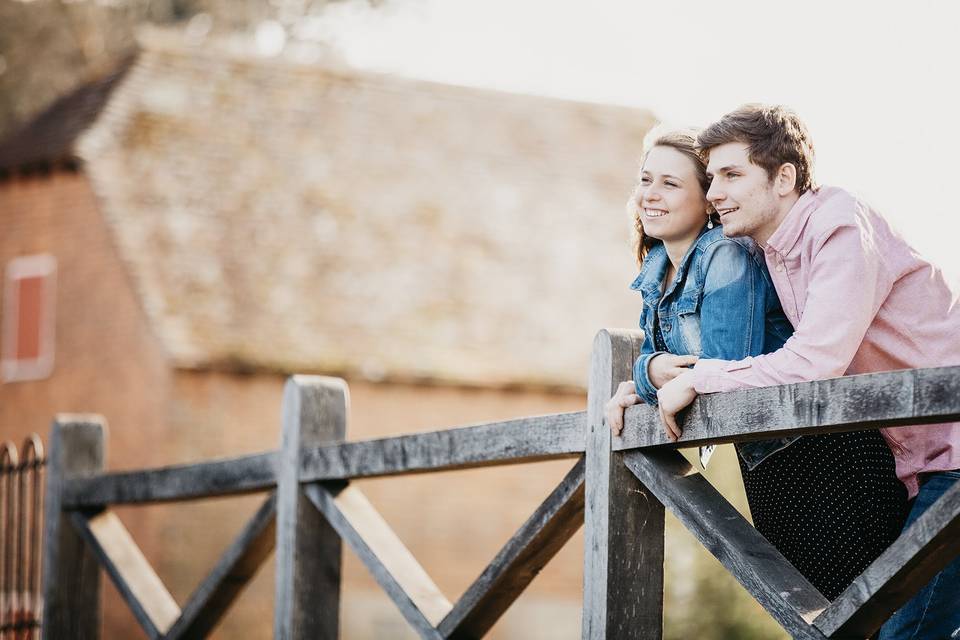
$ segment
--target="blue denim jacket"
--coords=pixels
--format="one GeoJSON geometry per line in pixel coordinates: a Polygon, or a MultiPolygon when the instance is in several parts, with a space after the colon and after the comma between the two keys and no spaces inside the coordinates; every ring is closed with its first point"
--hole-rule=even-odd
{"type": "MultiPolygon", "coordinates": [[[[665,351],[658,351],[655,344],[654,321],[658,322],[664,345],[669,353],[727,360],[737,360],[777,350],[794,331],[782,311],[778,297],[768,273],[762,253],[753,241],[745,238],[724,238],[721,226],[710,230],[705,227],[683,257],[674,278],[663,293],[662,287],[669,263],[665,247],[660,243],[651,248],[631,288],[641,292],[644,301],[639,323],[645,334],[641,354],[634,366],[634,378],[638,395],[648,404],[657,405],[656,390],[648,376],[649,359],[665,351]]],[[[749,469],[753,469],[770,455],[792,443],[797,437],[738,444],[737,450],[749,469]]]]}

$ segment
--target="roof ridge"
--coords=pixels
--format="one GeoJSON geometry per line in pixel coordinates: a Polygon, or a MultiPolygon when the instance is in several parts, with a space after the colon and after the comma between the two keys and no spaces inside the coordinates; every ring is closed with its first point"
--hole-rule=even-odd
{"type": "Polygon", "coordinates": [[[102,112],[114,91],[132,67],[140,52],[136,51],[129,54],[109,72],[93,80],[82,83],[69,92],[51,102],[23,125],[15,129],[0,142],[0,175],[14,171],[46,166],[60,162],[74,162],[78,160],[74,146],[79,137],[92,126],[102,112]]]}

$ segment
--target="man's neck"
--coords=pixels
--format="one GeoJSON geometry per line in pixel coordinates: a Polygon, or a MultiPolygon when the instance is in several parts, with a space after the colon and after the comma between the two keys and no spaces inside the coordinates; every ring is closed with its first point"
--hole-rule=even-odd
{"type": "Polygon", "coordinates": [[[787,196],[780,199],[777,205],[777,211],[774,217],[766,224],[751,235],[752,239],[762,248],[766,248],[769,239],[779,228],[801,196],[795,190],[787,196]]]}

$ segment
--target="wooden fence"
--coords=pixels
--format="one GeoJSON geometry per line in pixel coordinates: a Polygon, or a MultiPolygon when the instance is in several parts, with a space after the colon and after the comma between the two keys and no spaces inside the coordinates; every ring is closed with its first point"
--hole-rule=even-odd
{"type": "Polygon", "coordinates": [[[670,509],[794,638],[865,638],[960,551],[960,485],[948,492],[833,602],[826,601],[676,450],[679,446],[960,420],[960,367],[882,373],[708,396],[698,399],[685,419],[683,440],[677,445],[666,440],[657,414],[645,406],[628,409],[623,437],[613,439],[603,421],[603,406],[621,380],[628,379],[641,344],[639,331],[601,331],[595,339],[586,411],[529,418],[367,441],[345,442],[348,402],[347,386],[340,379],[295,376],[284,387],[281,446],[278,451],[205,463],[121,473],[103,473],[104,430],[99,417],[60,415],[54,424],[47,481],[43,629],[46,638],[95,638],[99,632],[99,569],[104,568],[150,638],[202,637],[210,631],[271,551],[276,551],[275,638],[337,638],[342,541],[361,559],[410,624],[424,638],[481,638],[579,527],[585,525],[583,638],[661,638],[663,609],[664,509],[670,509]],[[560,457],[579,458],[574,467],[518,530],[456,603],[450,603],[350,479],[526,462],[560,457]],[[265,491],[263,504],[182,608],[174,601],[109,506],[265,491]]]}

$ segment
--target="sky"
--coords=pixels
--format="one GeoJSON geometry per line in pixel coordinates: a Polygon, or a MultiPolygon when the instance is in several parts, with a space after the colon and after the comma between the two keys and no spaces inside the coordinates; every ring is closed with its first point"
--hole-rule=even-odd
{"type": "Polygon", "coordinates": [[[443,82],[578,100],[643,107],[670,123],[704,125],[746,101],[789,104],[808,123],[817,150],[817,181],[853,189],[886,215],[919,251],[937,262],[953,277],[960,276],[960,252],[951,231],[960,228],[957,163],[960,152],[960,2],[917,0],[911,2],[820,0],[791,3],[747,0],[726,2],[596,0],[589,2],[530,0],[390,0],[374,10],[363,2],[332,3],[321,26],[348,63],[356,67],[443,82]]]}

